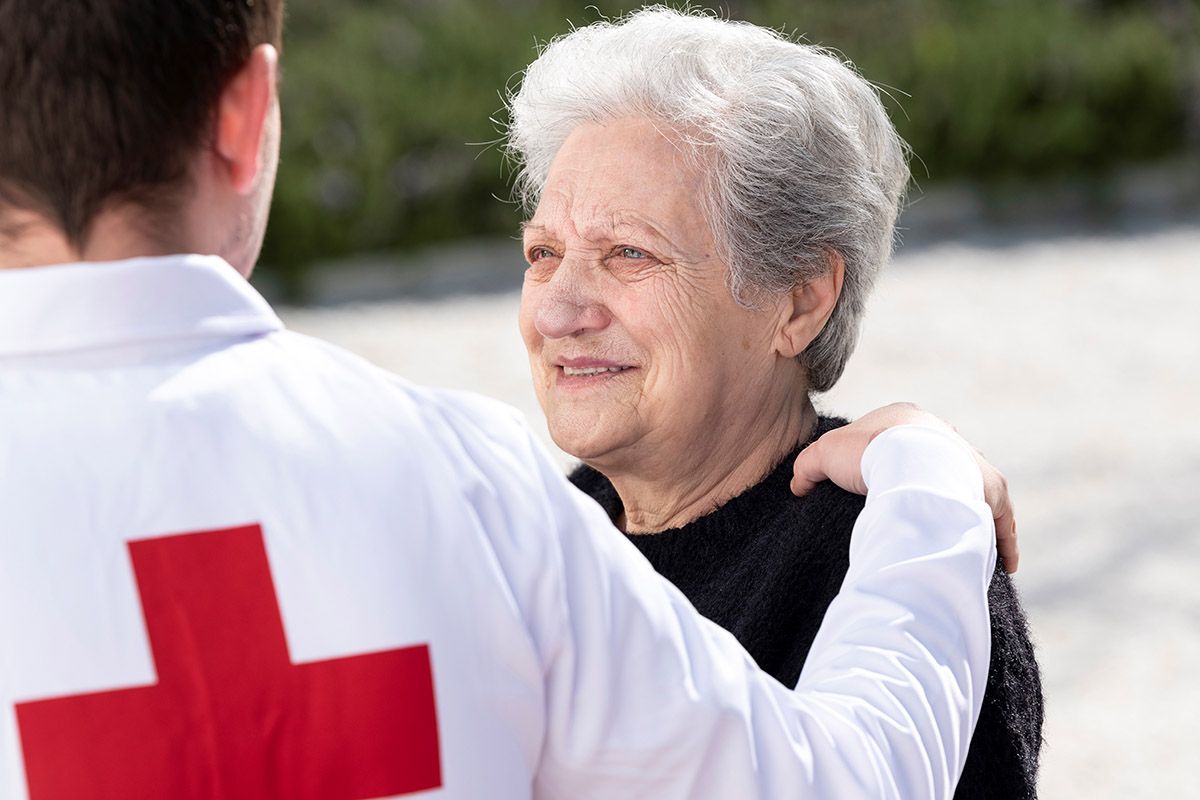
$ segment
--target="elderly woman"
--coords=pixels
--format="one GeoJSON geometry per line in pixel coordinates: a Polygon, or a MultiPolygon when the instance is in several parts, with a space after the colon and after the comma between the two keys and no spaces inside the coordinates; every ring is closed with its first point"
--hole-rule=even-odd
{"type": "MultiPolygon", "coordinates": [[[[811,397],[834,386],[853,350],[866,297],[890,253],[898,210],[908,176],[905,150],[872,86],[827,51],[791,42],[764,28],[654,7],[615,23],[596,23],[557,39],[532,63],[511,102],[510,148],[522,167],[517,187],[534,212],[523,229],[528,268],[519,319],[538,396],[556,444],[584,462],[571,479],[604,506],[619,529],[705,614],[734,633],[763,667],[784,683],[795,684],[816,631],[847,570],[849,537],[863,499],[826,483],[800,499],[788,491],[793,461],[800,449],[843,422],[817,415],[811,397]]],[[[1022,610],[1009,577],[999,567],[990,588],[993,657],[981,716],[957,798],[1033,798],[1043,714],[1039,675],[1022,610]]]]}

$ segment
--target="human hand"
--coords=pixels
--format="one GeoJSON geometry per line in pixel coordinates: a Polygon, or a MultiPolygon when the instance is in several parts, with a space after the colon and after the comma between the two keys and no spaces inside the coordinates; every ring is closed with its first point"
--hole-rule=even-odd
{"type": "MultiPolygon", "coordinates": [[[[941,429],[957,435],[956,429],[935,416],[910,403],[896,403],[874,410],[850,424],[826,433],[802,451],[795,461],[791,489],[796,495],[801,496],[809,492],[821,481],[830,480],[844,490],[864,495],[868,492],[862,474],[861,461],[867,446],[876,436],[889,428],[900,425],[917,424],[941,429]]],[[[1007,572],[1011,574],[1018,569],[1019,551],[1014,513],[1005,476],[985,459],[979,451],[968,444],[974,453],[983,477],[985,500],[992,509],[996,530],[997,550],[1007,572]]]]}

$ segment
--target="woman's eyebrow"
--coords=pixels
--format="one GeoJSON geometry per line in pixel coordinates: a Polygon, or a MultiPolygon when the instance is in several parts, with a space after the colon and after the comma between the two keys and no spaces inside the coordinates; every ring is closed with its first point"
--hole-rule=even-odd
{"type": "MultiPolygon", "coordinates": [[[[629,232],[647,234],[672,251],[680,251],[679,245],[658,227],[637,213],[626,211],[612,213],[607,226],[596,223],[584,226],[579,232],[583,240],[594,243],[614,242],[620,239],[629,232]]],[[[550,227],[544,224],[531,221],[523,221],[519,226],[523,237],[530,235],[537,236],[555,236],[550,227]]]]}
{"type": "Polygon", "coordinates": [[[631,229],[640,232],[649,234],[671,247],[677,247],[674,239],[657,226],[639,215],[626,212],[615,214],[613,218],[613,226],[614,230],[622,228],[631,229]]]}

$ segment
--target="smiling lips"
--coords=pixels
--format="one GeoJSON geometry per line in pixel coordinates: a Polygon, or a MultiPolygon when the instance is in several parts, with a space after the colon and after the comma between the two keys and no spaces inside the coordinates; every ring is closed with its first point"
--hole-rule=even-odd
{"type": "Polygon", "coordinates": [[[567,367],[562,367],[564,375],[569,376],[584,376],[595,375],[605,373],[617,373],[629,368],[625,367],[607,367],[579,368],[567,367]]]}
{"type": "Polygon", "coordinates": [[[579,383],[591,379],[606,377],[624,372],[634,368],[630,366],[602,360],[586,358],[573,358],[571,359],[559,359],[554,362],[554,366],[561,371],[559,380],[574,383],[579,383]]]}

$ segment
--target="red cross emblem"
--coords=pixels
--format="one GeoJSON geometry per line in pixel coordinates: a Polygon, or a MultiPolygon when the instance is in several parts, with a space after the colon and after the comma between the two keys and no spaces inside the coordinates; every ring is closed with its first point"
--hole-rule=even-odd
{"type": "Polygon", "coordinates": [[[158,678],[154,685],[22,703],[16,709],[31,800],[213,800],[264,800],[362,800],[399,795],[441,786],[441,770],[431,663],[427,645],[301,664],[291,664],[260,527],[254,526],[131,542],[129,547],[158,678]]]}

